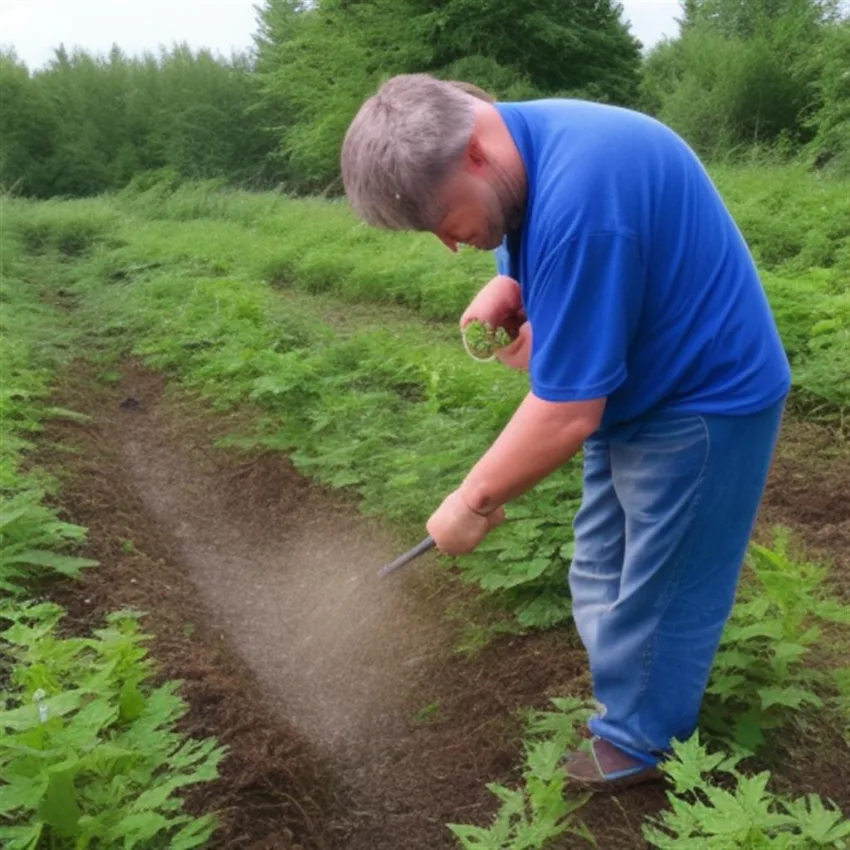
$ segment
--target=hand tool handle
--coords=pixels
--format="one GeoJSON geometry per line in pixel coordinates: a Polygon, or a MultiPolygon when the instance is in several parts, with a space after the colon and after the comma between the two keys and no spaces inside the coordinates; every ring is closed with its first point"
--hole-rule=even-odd
{"type": "Polygon", "coordinates": [[[435,540],[429,535],[421,541],[421,542],[404,554],[379,570],[378,576],[383,577],[396,570],[404,566],[413,560],[431,549],[435,547],[435,540]]]}

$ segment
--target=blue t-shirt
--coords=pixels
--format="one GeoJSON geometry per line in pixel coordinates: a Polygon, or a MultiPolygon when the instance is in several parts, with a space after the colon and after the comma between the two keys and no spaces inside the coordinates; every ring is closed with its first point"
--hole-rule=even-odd
{"type": "Polygon", "coordinates": [[[701,163],[681,138],[656,120],[632,110],[575,100],[564,99],[496,104],[522,157],[529,187],[523,226],[496,252],[498,271],[518,280],[534,336],[529,368],[532,393],[547,401],[571,401],[608,397],[602,426],[626,422],[658,408],[708,414],[743,414],[763,409],[783,397],[790,388],[790,368],[748,247],[701,163]]]}

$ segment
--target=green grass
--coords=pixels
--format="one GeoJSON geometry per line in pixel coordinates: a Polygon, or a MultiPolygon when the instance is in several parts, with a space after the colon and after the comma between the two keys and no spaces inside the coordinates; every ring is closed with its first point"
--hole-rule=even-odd
{"type": "Polygon", "coordinates": [[[85,539],[84,528],[59,520],[56,512],[45,505],[45,498],[55,492],[55,482],[39,470],[30,468],[25,462],[46,417],[71,416],[71,412],[48,407],[45,400],[49,392],[53,368],[68,357],[75,343],[75,335],[40,297],[39,289],[29,277],[30,268],[23,261],[10,228],[0,226],[0,391],[0,553],[0,591],[4,595],[20,595],[31,580],[54,571],[73,576],[94,563],[73,553],[85,539]]]}
{"type": "MultiPolygon", "coordinates": [[[[242,442],[289,451],[301,471],[335,487],[347,488],[358,496],[364,510],[390,517],[418,536],[429,514],[493,440],[526,391],[526,379],[495,364],[476,364],[463,353],[457,319],[474,293],[493,273],[491,256],[469,250],[454,257],[428,235],[379,233],[356,222],[344,204],[220,190],[214,185],[199,184],[87,201],[13,204],[11,220],[24,248],[44,262],[55,261],[61,280],[71,279],[87,318],[90,349],[135,351],[156,368],[167,369],[222,409],[250,402],[262,411],[256,434],[242,442]]],[[[823,183],[793,169],[718,171],[718,183],[745,222],[751,217],[756,251],[770,258],[764,278],[795,373],[795,398],[831,413],[850,404],[850,299],[844,274],[850,225],[839,204],[847,183],[823,183]],[[814,236],[795,241],[789,238],[790,223],[824,235],[830,250],[817,256],[831,266],[801,269],[814,236]],[[768,209],[769,228],[754,212],[768,209]]],[[[524,625],[552,624],[569,616],[562,576],[572,553],[568,529],[580,495],[580,474],[574,461],[511,507],[509,522],[486,540],[475,555],[459,559],[462,575],[509,604],[524,625]]]]}
{"type": "MultiPolygon", "coordinates": [[[[454,257],[429,235],[380,233],[357,222],[343,203],[292,199],[271,193],[259,194],[221,190],[214,185],[198,184],[177,188],[155,187],[143,193],[124,193],[111,199],[35,205],[16,204],[15,215],[24,244],[30,251],[55,251],[66,259],[87,255],[90,272],[106,283],[129,285],[163,273],[190,279],[201,277],[263,283],[279,291],[330,295],[348,304],[398,305],[423,318],[453,327],[476,291],[495,272],[492,257],[469,249],[454,257]]],[[[810,411],[839,412],[850,403],[850,181],[822,180],[794,167],[718,168],[711,172],[756,255],[793,369],[796,400],[810,411]]]]}
{"type": "MultiPolygon", "coordinates": [[[[351,303],[397,304],[427,319],[455,323],[479,287],[495,273],[492,256],[468,249],[453,257],[431,235],[380,233],[357,222],[343,203],[292,199],[277,195],[221,191],[214,186],[200,184],[167,191],[161,187],[139,194],[124,193],[115,203],[117,216],[143,217],[140,234],[121,250],[105,255],[105,277],[141,275],[152,264],[190,259],[197,273],[264,281],[276,288],[331,295],[351,303]]],[[[840,410],[850,402],[850,180],[820,179],[799,168],[786,167],[714,168],[711,173],[750,244],[758,263],[792,364],[799,400],[808,402],[808,409],[840,410]]],[[[79,214],[100,223],[107,205],[102,200],[79,210],[79,214]]]]}

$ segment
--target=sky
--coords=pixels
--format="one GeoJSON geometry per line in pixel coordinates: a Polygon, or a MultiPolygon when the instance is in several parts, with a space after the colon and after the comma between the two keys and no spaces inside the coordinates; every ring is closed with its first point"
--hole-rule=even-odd
{"type": "MultiPolygon", "coordinates": [[[[256,27],[256,0],[106,0],[0,0],[0,45],[14,48],[18,56],[32,70],[39,68],[52,58],[54,48],[63,43],[68,50],[78,46],[90,53],[104,54],[116,43],[129,55],[147,51],[156,52],[159,46],[171,47],[175,43],[187,42],[192,48],[206,47],[228,57],[232,51],[250,47],[256,27]]],[[[621,0],[626,18],[632,22],[632,32],[648,47],[665,35],[676,35],[677,26],[674,20],[680,9],[678,0],[621,0]]]]}

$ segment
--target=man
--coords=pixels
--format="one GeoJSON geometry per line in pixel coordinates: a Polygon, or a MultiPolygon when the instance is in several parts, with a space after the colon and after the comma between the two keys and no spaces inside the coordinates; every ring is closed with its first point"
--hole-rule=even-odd
{"type": "Polygon", "coordinates": [[[693,733],[712,663],[728,616],[776,442],[790,379],[789,367],[748,248],[700,162],[680,137],[648,115],[573,99],[492,104],[428,75],[401,75],[390,80],[362,106],[347,132],[340,159],[350,204],[363,219],[380,228],[431,231],[453,252],[461,242],[483,250],[502,249],[501,272],[480,291],[460,320],[462,325],[475,318],[508,328],[517,338],[498,355],[506,365],[529,369],[530,391],[495,442],[426,524],[440,551],[453,555],[469,552],[504,518],[504,505],[533,487],[583,448],[584,495],[574,523],[575,553],[568,577],[576,626],[588,653],[599,711],[590,721],[590,747],[570,755],[565,764],[569,779],[597,791],[654,779],[672,741],[693,733]]]}

